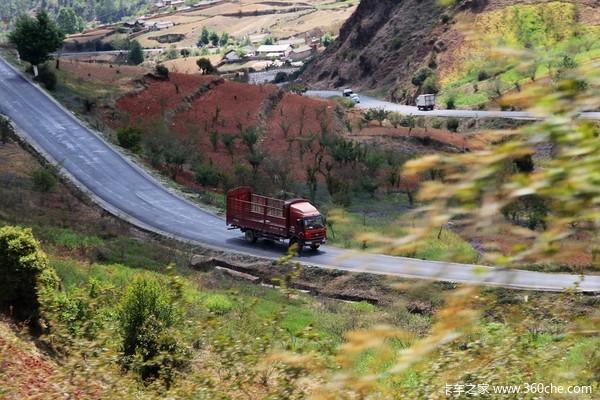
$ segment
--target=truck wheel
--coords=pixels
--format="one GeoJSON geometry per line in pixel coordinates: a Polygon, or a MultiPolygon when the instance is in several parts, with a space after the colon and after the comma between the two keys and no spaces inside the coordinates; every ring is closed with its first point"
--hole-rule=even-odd
{"type": "Polygon", "coordinates": [[[245,233],[245,240],[250,243],[256,243],[257,239],[256,236],[252,230],[247,230],[245,233]]]}
{"type": "Polygon", "coordinates": [[[311,247],[310,248],[314,251],[318,250],[320,246],[319,244],[313,244],[309,246],[311,247]]]}

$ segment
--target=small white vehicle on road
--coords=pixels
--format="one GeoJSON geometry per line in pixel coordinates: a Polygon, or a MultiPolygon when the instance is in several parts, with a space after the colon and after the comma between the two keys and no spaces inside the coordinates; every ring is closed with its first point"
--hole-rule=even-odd
{"type": "Polygon", "coordinates": [[[360,98],[358,94],[354,93],[350,95],[350,99],[356,104],[360,103],[360,98]]]}
{"type": "Polygon", "coordinates": [[[435,96],[432,94],[422,94],[417,97],[416,104],[418,110],[423,111],[430,111],[434,109],[435,103],[435,96]]]}
{"type": "Polygon", "coordinates": [[[353,90],[349,88],[345,88],[347,89],[344,89],[342,93],[344,97],[349,97],[353,94],[354,94],[353,90]]]}

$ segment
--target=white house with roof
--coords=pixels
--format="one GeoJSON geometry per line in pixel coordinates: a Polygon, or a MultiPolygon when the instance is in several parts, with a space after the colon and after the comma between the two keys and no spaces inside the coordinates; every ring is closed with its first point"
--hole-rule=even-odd
{"type": "Polygon", "coordinates": [[[145,21],[144,24],[147,29],[152,30],[160,30],[169,28],[174,26],[174,23],[171,21],[166,20],[162,21],[145,21]]]}
{"type": "Polygon", "coordinates": [[[273,58],[288,57],[288,56],[292,50],[292,46],[288,44],[278,45],[260,45],[256,51],[257,56],[260,56],[269,58],[273,58]]]}

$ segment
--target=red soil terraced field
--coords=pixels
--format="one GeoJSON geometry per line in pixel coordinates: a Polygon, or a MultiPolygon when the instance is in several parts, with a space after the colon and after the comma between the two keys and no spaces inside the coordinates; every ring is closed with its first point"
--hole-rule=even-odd
{"type": "Polygon", "coordinates": [[[141,79],[145,88],[141,92],[127,94],[119,99],[116,103],[116,107],[121,111],[127,112],[130,118],[128,122],[133,125],[142,125],[148,127],[159,120],[166,111],[173,109],[182,103],[184,98],[191,95],[200,87],[219,79],[216,77],[211,77],[196,75],[188,75],[171,73],[169,81],[164,81],[146,78],[141,79]]]}
{"type": "Polygon", "coordinates": [[[253,127],[260,129],[262,134],[257,147],[271,159],[285,159],[286,163],[296,165],[295,179],[304,179],[305,166],[315,158],[310,156],[318,147],[318,136],[322,123],[331,129],[335,124],[333,116],[334,102],[309,98],[280,91],[275,85],[251,85],[223,80],[217,77],[195,76],[172,73],[168,81],[144,78],[145,89],[122,97],[116,103],[116,109],[128,115],[116,123],[109,123],[114,127],[130,124],[145,126],[148,132],[163,117],[170,127],[183,138],[193,138],[205,160],[210,160],[225,170],[231,171],[235,160],[243,161],[249,151],[241,139],[241,131],[253,127]],[[211,131],[219,135],[228,134],[236,136],[234,158],[227,152],[220,140],[215,151],[210,140],[211,131]],[[301,141],[306,150],[298,151],[301,141]],[[313,143],[308,149],[308,141],[313,143]]]}
{"type": "MultiPolygon", "coordinates": [[[[205,162],[211,161],[222,170],[232,173],[236,161],[246,165],[250,151],[242,139],[243,132],[249,128],[257,128],[261,133],[257,146],[271,164],[290,168],[291,179],[305,181],[307,167],[315,165],[316,154],[323,155],[319,140],[321,132],[345,134],[349,139],[394,148],[409,154],[428,153],[434,151],[457,152],[478,148],[483,144],[470,137],[442,130],[416,128],[409,132],[408,128],[375,127],[371,126],[348,133],[344,121],[342,108],[331,101],[306,97],[279,90],[275,85],[252,85],[224,80],[218,77],[170,73],[170,80],[161,80],[146,76],[141,81],[144,89],[123,96],[115,102],[120,118],[106,122],[114,128],[129,125],[144,126],[146,134],[151,134],[156,127],[163,123],[179,137],[194,143],[205,162]],[[224,135],[235,136],[233,151],[227,151],[222,140],[224,135]],[[216,146],[210,140],[218,138],[216,146]]],[[[183,172],[177,176],[180,183],[190,184],[191,176],[183,172]]]]}

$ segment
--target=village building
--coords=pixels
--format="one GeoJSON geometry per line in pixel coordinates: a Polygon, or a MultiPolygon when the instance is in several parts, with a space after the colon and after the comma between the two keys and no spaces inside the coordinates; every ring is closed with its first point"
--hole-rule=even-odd
{"type": "Polygon", "coordinates": [[[234,62],[239,61],[242,59],[236,50],[233,49],[226,52],[223,58],[223,61],[230,62],[234,62]]]}
{"type": "Polygon", "coordinates": [[[304,45],[297,48],[295,48],[289,53],[288,58],[294,61],[303,60],[307,58],[308,58],[314,54],[316,49],[312,46],[304,45]]]}
{"type": "Polygon", "coordinates": [[[293,48],[289,45],[263,45],[259,46],[256,52],[258,56],[269,58],[275,58],[288,57],[293,48]]]}
{"type": "Polygon", "coordinates": [[[144,24],[147,29],[159,31],[160,30],[169,28],[174,26],[174,22],[166,20],[164,21],[145,21],[144,24]]]}

